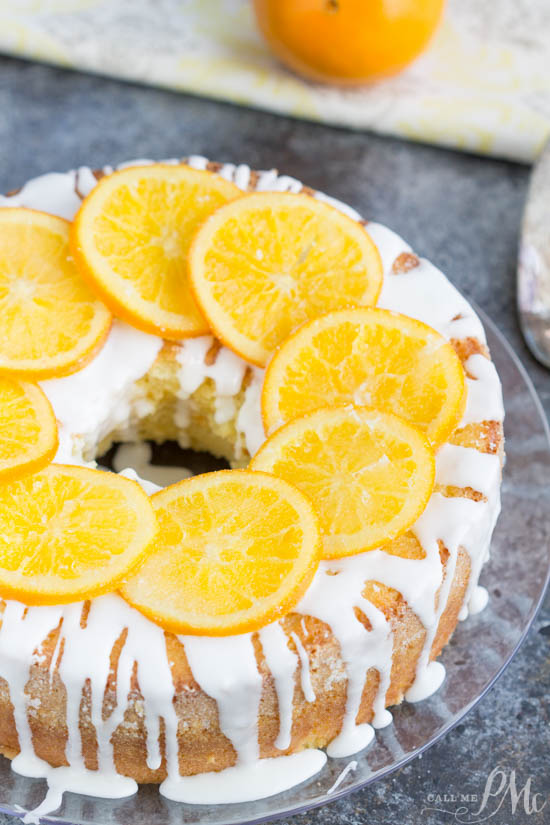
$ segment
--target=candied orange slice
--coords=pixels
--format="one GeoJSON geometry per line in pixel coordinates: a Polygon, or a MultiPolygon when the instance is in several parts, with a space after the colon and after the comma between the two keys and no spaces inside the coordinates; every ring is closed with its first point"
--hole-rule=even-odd
{"type": "Polygon", "coordinates": [[[196,235],[190,253],[190,280],[198,304],[218,337],[229,347],[248,361],[263,367],[277,346],[301,323],[331,310],[346,306],[375,304],[381,287],[383,272],[378,250],[362,226],[333,207],[315,198],[302,194],[264,192],[247,195],[221,208],[205,222],[196,235]]]}
{"type": "Polygon", "coordinates": [[[267,440],[251,461],[251,469],[273,473],[301,489],[312,502],[320,517],[323,534],[323,558],[335,558],[352,555],[373,549],[402,535],[424,511],[433,488],[435,473],[435,459],[433,450],[422,432],[395,415],[379,410],[349,406],[320,409],[286,424],[267,440]]]}
{"type": "Polygon", "coordinates": [[[154,164],[123,169],[103,178],[85,199],[73,225],[72,240],[73,253],[83,274],[115,314],[138,328],[172,339],[201,335],[209,331],[208,324],[201,315],[189,289],[187,277],[187,256],[192,237],[202,221],[219,206],[241,195],[241,191],[232,183],[211,172],[193,169],[185,165],[154,164]]]}
{"type": "Polygon", "coordinates": [[[122,594],[133,606],[166,629],[178,633],[221,636],[255,630],[277,619],[296,604],[311,580],[317,567],[320,549],[320,530],[317,517],[309,501],[301,492],[284,481],[269,475],[241,470],[227,470],[196,476],[168,487],[152,496],[152,500],[159,524],[159,533],[152,552],[143,565],[122,587],[122,594]]]}
{"type": "Polygon", "coordinates": [[[56,420],[50,403],[38,385],[0,375],[0,482],[20,477],[30,472],[35,472],[46,466],[54,458],[58,445],[58,436],[56,420]]]}
{"type": "Polygon", "coordinates": [[[0,212],[0,316],[2,320],[2,334],[0,340],[0,373],[9,373],[32,378],[46,378],[65,375],[79,370],[103,344],[111,325],[111,314],[80,276],[71,257],[69,247],[69,223],[58,217],[25,208],[2,208],[0,212]]]}
{"type": "Polygon", "coordinates": [[[424,431],[434,446],[442,444],[456,428],[463,414],[466,397],[466,390],[463,367],[452,345],[430,327],[412,318],[382,309],[359,308],[333,312],[306,324],[285,341],[268,366],[263,389],[262,410],[266,432],[271,432],[284,423],[320,407],[350,403],[369,406],[395,413],[424,431]]]}
{"type": "Polygon", "coordinates": [[[112,473],[75,466],[51,464],[40,472],[0,485],[0,597],[14,598],[31,605],[59,604],[93,596],[115,589],[119,581],[141,561],[156,533],[157,527],[155,515],[149,498],[137,483],[112,473]]]}

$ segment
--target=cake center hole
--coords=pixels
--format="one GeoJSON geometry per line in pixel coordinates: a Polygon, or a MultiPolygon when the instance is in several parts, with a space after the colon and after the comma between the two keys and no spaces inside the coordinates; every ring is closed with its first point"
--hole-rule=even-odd
{"type": "Polygon", "coordinates": [[[115,443],[104,455],[97,458],[98,464],[116,472],[129,468],[133,469],[141,479],[147,480],[160,487],[168,486],[196,474],[229,468],[229,463],[223,459],[216,458],[210,453],[181,448],[176,441],[165,441],[159,444],[149,440],[139,442],[131,442],[115,443]]]}

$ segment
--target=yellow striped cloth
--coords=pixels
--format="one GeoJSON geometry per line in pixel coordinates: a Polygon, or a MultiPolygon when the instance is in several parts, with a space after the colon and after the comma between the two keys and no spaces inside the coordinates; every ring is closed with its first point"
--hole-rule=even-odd
{"type": "Polygon", "coordinates": [[[24,0],[0,0],[0,52],[245,104],[318,121],[397,135],[406,138],[529,162],[535,158],[550,133],[550,0],[450,0],[442,25],[429,49],[416,63],[397,77],[361,90],[345,90],[308,83],[286,71],[274,60],[256,30],[249,0],[24,0]]]}

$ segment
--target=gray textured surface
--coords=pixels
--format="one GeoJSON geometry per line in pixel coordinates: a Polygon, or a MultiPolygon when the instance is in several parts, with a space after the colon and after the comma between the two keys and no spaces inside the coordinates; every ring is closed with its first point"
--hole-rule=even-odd
{"type": "MultiPolygon", "coordinates": [[[[184,96],[140,88],[0,58],[0,192],[15,187],[36,174],[83,164],[100,165],[139,156],[164,157],[197,152],[222,160],[245,161],[257,168],[275,166],[350,203],[365,215],[387,223],[445,271],[457,286],[484,308],[510,340],[534,380],[546,409],[550,413],[550,375],[533,361],[520,338],[515,315],[515,267],[519,225],[529,172],[526,167],[467,156],[399,141],[318,126],[184,96]]],[[[473,712],[438,745],[393,776],[343,800],[292,820],[293,825],[330,825],[341,823],[380,825],[435,825],[456,820],[451,816],[422,812],[431,794],[482,794],[488,772],[497,765],[516,770],[519,787],[531,776],[533,788],[549,800],[543,812],[527,814],[521,801],[514,814],[508,799],[490,821],[496,824],[537,825],[550,822],[550,599],[521,650],[502,678],[473,712]]],[[[17,821],[0,815],[0,825],[17,821]]],[[[447,807],[454,810],[458,803],[451,801],[447,807]]]]}

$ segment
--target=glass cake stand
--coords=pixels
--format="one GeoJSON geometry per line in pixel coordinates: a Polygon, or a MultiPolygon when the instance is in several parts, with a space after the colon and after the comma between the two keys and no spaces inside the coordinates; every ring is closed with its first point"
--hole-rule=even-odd
{"type": "MultiPolygon", "coordinates": [[[[66,793],[62,809],[40,821],[76,825],[199,825],[240,825],[256,823],[301,812],[346,795],[399,768],[444,736],[485,694],[510,661],[526,635],[544,595],[549,576],[550,523],[545,500],[540,491],[550,486],[550,444],[546,417],[527,374],[508,343],[484,313],[480,312],[487,332],[491,352],[503,384],[506,418],[505,424],[507,460],[502,491],[502,512],[493,538],[491,562],[485,567],[481,580],[489,589],[490,599],[485,611],[460,624],[441,658],[448,676],[437,694],[419,704],[404,704],[393,710],[394,724],[377,732],[372,745],[354,758],[358,766],[336,783],[351,759],[330,760],[316,777],[284,793],[257,802],[215,806],[195,806],[173,803],[161,797],[154,786],[142,786],[135,796],[122,800],[106,800],[66,793]]],[[[34,808],[44,799],[46,782],[24,778],[10,771],[10,762],[0,756],[0,811],[19,816],[34,808]]]]}

